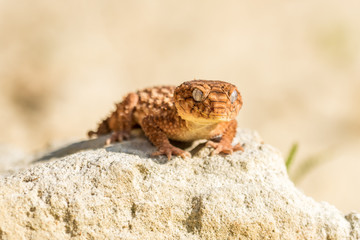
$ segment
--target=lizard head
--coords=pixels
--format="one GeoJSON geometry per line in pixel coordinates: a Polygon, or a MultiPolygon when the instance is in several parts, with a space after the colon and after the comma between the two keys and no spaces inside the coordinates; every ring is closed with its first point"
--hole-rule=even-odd
{"type": "Polygon", "coordinates": [[[177,111],[182,119],[203,124],[209,124],[218,122],[229,121],[236,117],[242,105],[242,99],[240,93],[235,85],[223,81],[201,80],[195,80],[189,81],[183,83],[175,89],[174,96],[174,101],[177,111]]]}

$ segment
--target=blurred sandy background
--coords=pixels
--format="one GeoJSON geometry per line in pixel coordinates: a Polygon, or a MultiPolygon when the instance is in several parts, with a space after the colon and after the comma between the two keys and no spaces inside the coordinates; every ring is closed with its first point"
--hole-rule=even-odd
{"type": "Polygon", "coordinates": [[[87,130],[96,128],[96,123],[113,109],[113,103],[120,100],[123,94],[147,86],[162,84],[176,85],[184,81],[196,78],[225,80],[236,84],[242,93],[245,105],[239,116],[239,126],[257,130],[266,142],[280,149],[285,157],[294,141],[299,143],[299,150],[291,170],[296,171],[307,158],[319,157],[326,160],[296,183],[307,194],[320,201],[328,201],[344,211],[360,210],[360,161],[360,1],[327,0],[219,1],[179,1],[167,0],[121,1],[53,1],[49,0],[21,1],[1,0],[0,8],[0,143],[17,147],[29,152],[35,152],[45,148],[49,143],[85,139],[87,130]]]}

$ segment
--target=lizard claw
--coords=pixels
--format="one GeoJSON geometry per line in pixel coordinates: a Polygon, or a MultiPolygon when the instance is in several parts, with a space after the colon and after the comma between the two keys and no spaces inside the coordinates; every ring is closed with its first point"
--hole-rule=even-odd
{"type": "Polygon", "coordinates": [[[168,159],[169,160],[170,160],[172,155],[174,155],[181,156],[183,159],[187,157],[191,157],[191,154],[188,152],[178,148],[171,145],[170,146],[160,147],[158,150],[158,151],[152,153],[151,155],[153,156],[166,155],[168,159]]]}
{"type": "Polygon", "coordinates": [[[111,136],[106,140],[106,145],[108,145],[115,142],[123,142],[121,141],[130,139],[130,133],[126,131],[116,131],[114,132],[113,132],[111,136]]]}
{"type": "Polygon", "coordinates": [[[216,154],[222,153],[227,154],[231,154],[235,151],[244,151],[243,147],[242,147],[239,142],[237,145],[233,146],[230,144],[224,143],[220,141],[219,143],[211,141],[208,141],[206,144],[206,146],[209,146],[215,149],[211,154],[212,156],[216,154]]]}

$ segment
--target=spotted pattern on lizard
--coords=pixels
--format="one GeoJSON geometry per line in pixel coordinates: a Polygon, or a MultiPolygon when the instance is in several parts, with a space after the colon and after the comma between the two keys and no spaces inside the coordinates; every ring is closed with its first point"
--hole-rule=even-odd
{"type": "Polygon", "coordinates": [[[232,146],[232,141],[236,133],[237,122],[235,118],[242,106],[242,99],[240,93],[235,85],[223,81],[203,80],[186,81],[177,87],[173,86],[161,86],[148,88],[126,95],[121,103],[116,104],[116,110],[108,117],[100,123],[97,130],[88,132],[89,137],[102,135],[112,133],[111,137],[107,139],[106,144],[118,141],[122,141],[130,138],[131,129],[136,125],[140,125],[148,139],[158,148],[152,155],[165,155],[170,159],[172,155],[178,155],[182,157],[191,157],[190,153],[174,146],[169,141],[169,139],[180,141],[192,141],[200,139],[208,139],[207,145],[214,148],[213,154],[223,153],[232,155],[233,151],[243,150],[240,144],[232,146]],[[219,142],[212,141],[213,139],[222,136],[219,142]]]}

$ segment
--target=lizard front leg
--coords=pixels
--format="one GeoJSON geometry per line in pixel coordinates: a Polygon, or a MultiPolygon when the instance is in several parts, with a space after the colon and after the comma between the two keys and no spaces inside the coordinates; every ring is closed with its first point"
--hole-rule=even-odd
{"type": "Polygon", "coordinates": [[[142,121],[142,128],[145,134],[148,138],[158,149],[159,150],[153,153],[152,152],[152,156],[165,155],[167,156],[168,160],[170,160],[172,155],[178,155],[182,157],[183,158],[187,157],[191,157],[190,153],[174,146],[170,143],[168,138],[163,130],[159,127],[160,121],[156,117],[152,116],[146,116],[142,121]]]}
{"type": "Polygon", "coordinates": [[[213,147],[215,149],[212,153],[211,155],[217,154],[220,153],[231,154],[235,151],[240,151],[238,150],[244,151],[244,150],[240,144],[240,143],[234,146],[231,145],[234,137],[236,133],[237,121],[234,119],[227,124],[227,126],[220,125],[219,127],[224,128],[222,134],[222,136],[220,142],[218,142],[208,141],[206,145],[209,146],[213,147]]]}

